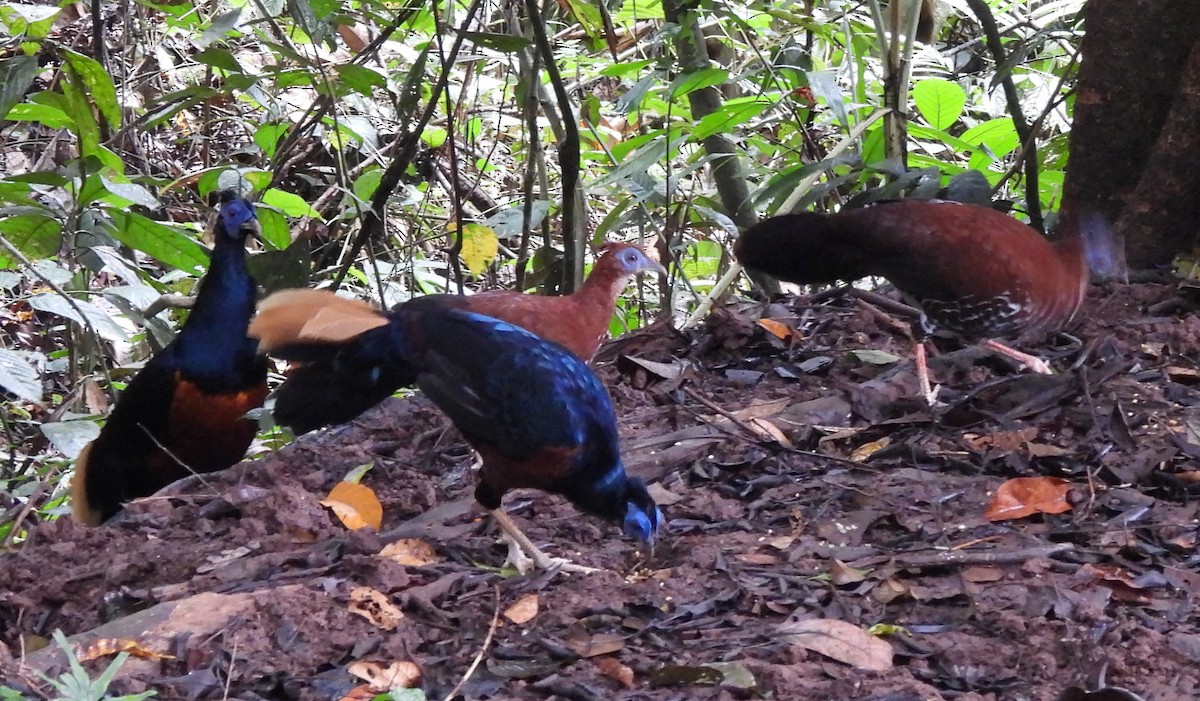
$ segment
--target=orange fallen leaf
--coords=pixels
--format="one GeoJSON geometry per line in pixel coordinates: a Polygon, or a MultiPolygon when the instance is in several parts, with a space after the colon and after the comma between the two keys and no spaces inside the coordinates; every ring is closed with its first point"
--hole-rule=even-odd
{"type": "Polygon", "coordinates": [[[359,586],[354,588],[350,594],[349,611],[365,618],[380,629],[389,631],[397,628],[404,615],[400,609],[391,603],[386,595],[372,588],[359,586]]]}
{"type": "Polygon", "coordinates": [[[890,446],[890,437],[885,436],[877,440],[866,443],[860,446],[851,453],[849,459],[854,462],[864,462],[875,453],[884,448],[890,446]]]}
{"type": "Polygon", "coordinates": [[[991,521],[1008,520],[1022,518],[1038,513],[1063,513],[1071,510],[1072,506],[1066,499],[1071,485],[1065,480],[1054,477],[1025,477],[1011,479],[1000,485],[985,515],[991,521]]]}
{"type": "Polygon", "coordinates": [[[771,319],[763,318],[758,320],[758,324],[764,329],[782,340],[788,340],[796,331],[784,323],[771,319]]]}
{"type": "Polygon", "coordinates": [[[626,688],[632,688],[634,685],[634,673],[631,668],[623,664],[613,657],[598,657],[593,660],[601,674],[616,681],[626,688]]]}
{"type": "Polygon", "coordinates": [[[127,652],[132,656],[144,659],[159,660],[175,659],[173,655],[153,651],[143,646],[135,640],[131,639],[101,638],[79,649],[75,657],[81,661],[88,661],[123,652],[127,652]]]}
{"type": "Polygon", "coordinates": [[[503,614],[505,618],[518,625],[523,624],[531,620],[537,615],[539,606],[539,597],[535,592],[524,596],[504,611],[503,614]]]}
{"type": "Polygon", "coordinates": [[[327,498],[319,503],[331,509],[346,527],[352,531],[369,526],[379,531],[382,524],[382,507],[374,492],[364,485],[343,481],[333,487],[327,498]]]}

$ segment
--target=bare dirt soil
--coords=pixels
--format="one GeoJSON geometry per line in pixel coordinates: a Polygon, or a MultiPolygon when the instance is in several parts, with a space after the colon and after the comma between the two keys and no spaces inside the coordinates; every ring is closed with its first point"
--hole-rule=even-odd
{"type": "MultiPolygon", "coordinates": [[[[1137,699],[1114,686],[1157,701],[1200,698],[1200,622],[1193,605],[1200,588],[1196,551],[1200,432],[1200,324],[1195,293],[1170,283],[1094,290],[1072,333],[1023,347],[1049,359],[1059,373],[1040,377],[952,339],[938,339],[932,370],[944,404],[930,411],[917,397],[904,325],[853,297],[787,298],[766,312],[800,332],[784,341],[757,323],[761,304],[721,309],[692,334],[653,327],[617,340],[602,353],[600,371],[615,397],[629,470],[652,480],[670,525],[653,554],[640,553],[610,525],[581,515],[559,498],[529,491],[510,495],[507,506],[535,541],[553,553],[605,570],[594,575],[501,572],[505,549],[472,497],[471,453],[440,413],[422,398],[391,399],[351,424],[304,437],[282,449],[135,504],[113,526],[87,530],[65,519],[40,527],[18,552],[0,556],[0,678],[31,696],[47,688],[32,671],[62,672],[64,660],[53,645],[33,651],[60,628],[85,656],[100,640],[131,639],[166,658],[130,658],[112,687],[114,694],[153,689],[164,699],[342,699],[363,682],[349,672],[355,662],[414,662],[428,699],[554,699],[1090,700],[1137,699]],[[350,469],[371,463],[364,480],[385,508],[382,531],[348,531],[320,501],[350,469]],[[1015,477],[1055,477],[1068,487],[1056,513],[992,521],[986,515],[1000,484],[1015,477]],[[382,548],[397,541],[411,551],[407,560],[384,557],[382,548]]],[[[94,674],[111,660],[106,656],[85,664],[94,674]]]]}

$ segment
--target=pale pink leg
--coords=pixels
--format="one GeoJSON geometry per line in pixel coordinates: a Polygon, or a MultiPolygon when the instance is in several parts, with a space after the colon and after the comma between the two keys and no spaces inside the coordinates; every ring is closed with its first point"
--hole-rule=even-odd
{"type": "Polygon", "coordinates": [[[544,570],[559,569],[564,572],[591,573],[601,571],[597,569],[574,564],[564,559],[551,557],[538,548],[519,528],[508,514],[501,507],[490,512],[493,518],[509,540],[509,556],[507,562],[523,574],[532,566],[544,570]]]}
{"type": "Polygon", "coordinates": [[[1000,342],[992,339],[983,342],[983,345],[993,351],[1010,358],[1016,361],[1033,372],[1041,374],[1053,374],[1053,371],[1045,360],[1032,355],[1020,352],[1000,342]]]}
{"type": "Polygon", "coordinates": [[[914,359],[919,386],[919,390],[930,407],[937,406],[938,388],[932,388],[930,382],[927,364],[925,346],[923,341],[915,341],[915,357],[914,359]]]}

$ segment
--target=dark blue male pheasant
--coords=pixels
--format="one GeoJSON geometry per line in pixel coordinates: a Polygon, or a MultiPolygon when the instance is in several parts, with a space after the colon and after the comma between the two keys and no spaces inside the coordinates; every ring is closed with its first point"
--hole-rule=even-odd
{"type": "Polygon", "coordinates": [[[194,306],[175,340],[150,360],[125,388],[101,433],[78,457],[72,488],[73,512],[77,521],[94,526],[113,517],[127,500],[150,495],[172,482],[191,474],[219,471],[241,461],[256,432],[256,423],[244,417],[247,411],[261,406],[266,396],[267,360],[256,351],[256,342],[247,337],[247,328],[255,307],[256,285],[246,266],[245,238],[257,231],[258,224],[253,204],[229,191],[221,194],[221,207],[214,226],[215,242],[210,264],[194,306]]]}
{"type": "MultiPolygon", "coordinates": [[[[499,319],[417,298],[386,313],[360,301],[317,290],[288,290],[264,299],[249,330],[264,352],[288,359],[319,363],[361,383],[380,383],[413,382],[445,412],[483,459],[475,496],[537,567],[589,571],[547,556],[531,543],[500,507],[504,493],[515,488],[535,488],[562,495],[583,511],[622,524],[625,533],[644,543],[652,543],[662,517],[641,480],[627,475],[620,457],[615,416],[606,390],[587,365],[565,348],[499,319]]],[[[314,410],[330,405],[326,384],[301,372],[285,381],[289,401],[308,401],[314,410]]],[[[370,391],[370,387],[356,385],[345,392],[370,391]]]]}

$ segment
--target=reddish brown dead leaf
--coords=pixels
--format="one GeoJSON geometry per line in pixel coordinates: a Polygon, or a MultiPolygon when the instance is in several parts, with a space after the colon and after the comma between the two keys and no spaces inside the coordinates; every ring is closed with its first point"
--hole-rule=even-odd
{"type": "Polygon", "coordinates": [[[138,641],[131,639],[101,638],[77,650],[76,656],[81,662],[93,660],[123,652],[127,652],[132,656],[144,659],[159,660],[176,659],[171,654],[159,653],[144,647],[138,641]]]}
{"type": "Polygon", "coordinates": [[[976,583],[987,583],[999,581],[1003,578],[1003,571],[998,568],[985,566],[970,566],[963,569],[962,576],[965,581],[976,583]]]}
{"type": "Polygon", "coordinates": [[[1067,498],[1071,483],[1057,477],[1024,477],[1008,480],[999,487],[994,498],[985,515],[991,521],[1008,520],[1022,518],[1039,513],[1055,514],[1070,511],[1072,507],[1067,498]]]}
{"type": "Polygon", "coordinates": [[[380,556],[404,566],[423,566],[435,563],[441,560],[434,549],[428,542],[418,539],[400,539],[384,547],[380,552],[380,556]]]}
{"type": "Polygon", "coordinates": [[[569,630],[565,638],[566,646],[584,658],[589,658],[614,653],[624,648],[624,638],[620,635],[601,633],[593,635],[586,631],[582,626],[576,625],[569,630]]]}
{"type": "Polygon", "coordinates": [[[401,610],[390,602],[386,595],[372,588],[359,586],[353,589],[350,594],[349,611],[365,618],[373,624],[381,629],[389,631],[395,629],[404,616],[401,610]]]}
{"type": "Polygon", "coordinates": [[[634,685],[634,673],[631,668],[623,664],[613,657],[597,657],[593,661],[601,673],[601,674],[614,680],[626,688],[632,688],[634,685]]]}
{"type": "Polygon", "coordinates": [[[973,434],[965,434],[964,438],[968,445],[977,452],[981,452],[994,448],[1006,452],[1013,452],[1035,438],[1039,432],[1035,426],[1014,431],[1000,432],[985,435],[973,434]]]}
{"type": "Polygon", "coordinates": [[[860,669],[872,671],[884,671],[892,668],[893,649],[890,643],[853,624],[835,619],[809,619],[782,624],[779,629],[780,637],[784,642],[801,647],[860,669]]]}
{"type": "Polygon", "coordinates": [[[740,553],[735,556],[735,559],[741,562],[752,565],[765,566],[777,565],[780,561],[776,556],[764,553],[740,553]]]}
{"type": "Polygon", "coordinates": [[[382,507],[374,492],[364,485],[343,481],[334,486],[327,498],[319,503],[331,509],[348,529],[355,530],[366,527],[380,529],[382,522],[382,507]]]}
{"type": "Polygon", "coordinates": [[[363,684],[353,688],[338,700],[340,701],[371,701],[379,694],[368,684],[363,684]]]}
{"type": "Polygon", "coordinates": [[[539,597],[535,592],[522,597],[503,612],[504,617],[516,624],[520,625],[526,623],[531,620],[537,615],[539,608],[539,597]]]}
{"type": "Polygon", "coordinates": [[[1088,563],[1081,566],[1075,575],[1076,579],[1096,582],[1110,589],[1115,599],[1130,603],[1145,604],[1152,601],[1152,596],[1146,590],[1145,585],[1137,581],[1134,575],[1126,569],[1115,566],[1088,563]]]}

